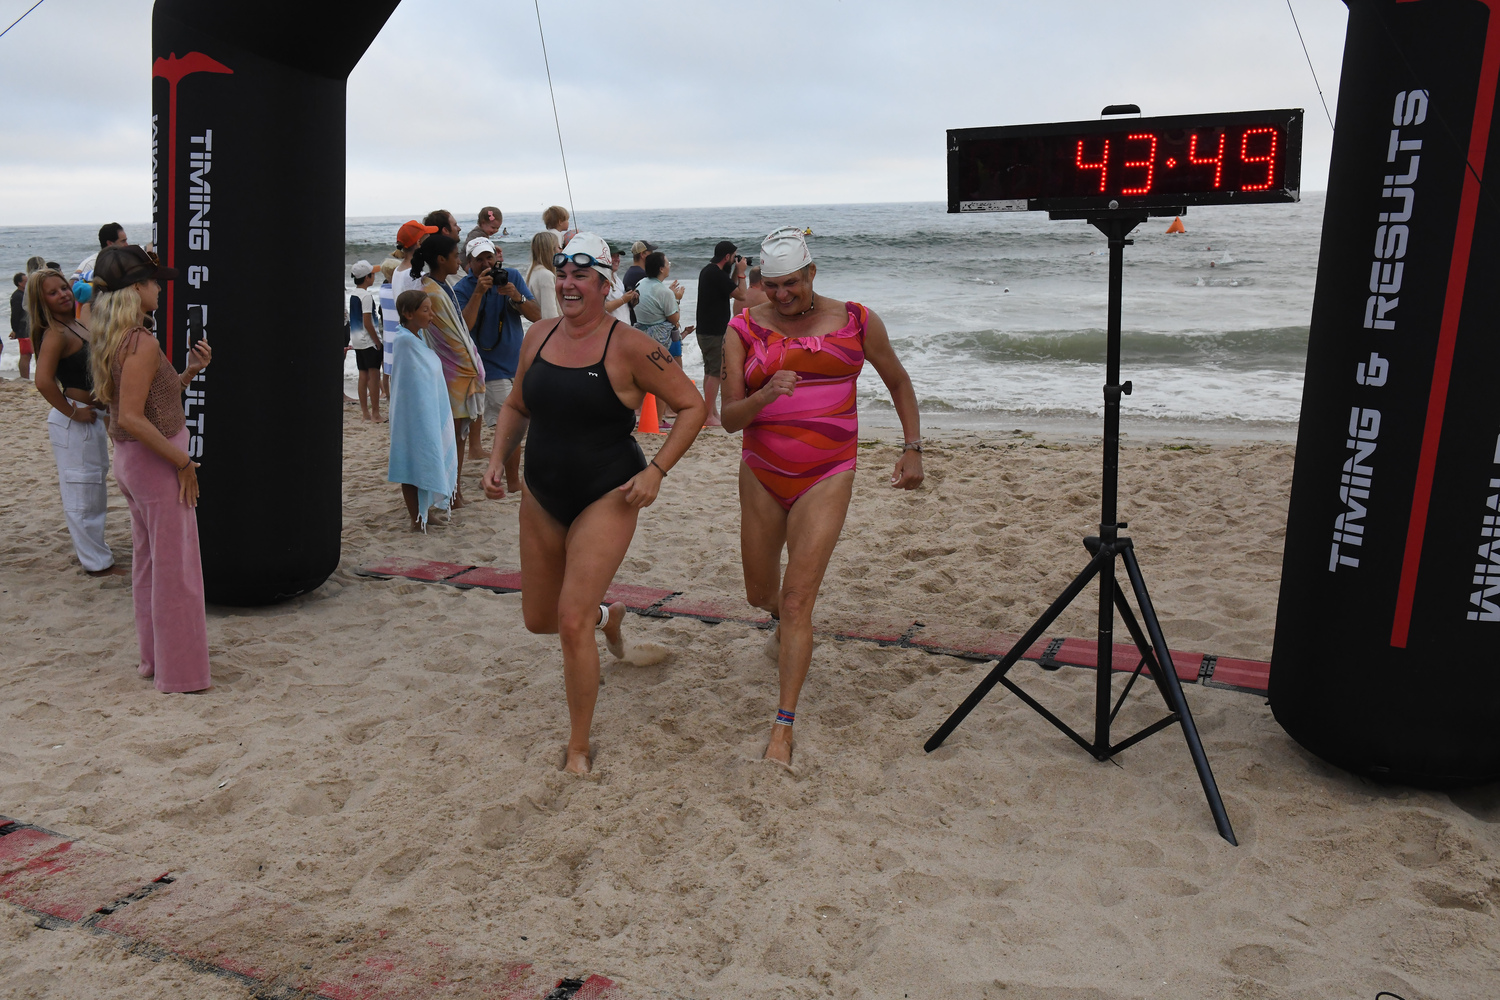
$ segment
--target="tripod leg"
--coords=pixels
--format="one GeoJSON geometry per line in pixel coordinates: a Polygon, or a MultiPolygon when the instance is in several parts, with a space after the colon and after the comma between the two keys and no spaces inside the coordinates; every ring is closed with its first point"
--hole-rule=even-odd
{"type": "Polygon", "coordinates": [[[1155,612],[1132,547],[1127,545],[1121,553],[1145,624],[1161,667],[1160,679],[1166,690],[1168,706],[1178,714],[1184,735],[1219,834],[1232,845],[1238,845],[1193,719],[1186,702],[1155,612]]]}
{"type": "Polygon", "coordinates": [[[1137,621],[1121,589],[1116,588],[1116,605],[1129,632],[1141,653],[1147,668],[1164,701],[1170,706],[1174,703],[1161,675],[1162,671],[1150,642],[1137,621]]]}
{"type": "Polygon", "coordinates": [[[1030,647],[1088,584],[1099,571],[1104,562],[1112,557],[1112,551],[1101,550],[1031,627],[929,739],[924,745],[925,751],[931,752],[937,749],[1030,647]]]}

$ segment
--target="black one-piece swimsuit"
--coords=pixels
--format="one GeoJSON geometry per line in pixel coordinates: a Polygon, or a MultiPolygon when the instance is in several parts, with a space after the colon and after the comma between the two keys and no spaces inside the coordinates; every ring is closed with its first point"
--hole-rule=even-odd
{"type": "Polygon", "coordinates": [[[545,338],[523,379],[522,390],[530,421],[525,450],[525,482],[532,495],[551,516],[567,527],[592,503],[627,482],[648,464],[633,436],[634,412],[621,403],[611,384],[604,364],[617,320],[611,326],[600,361],[585,368],[559,367],[541,356],[556,327],[545,338]]]}

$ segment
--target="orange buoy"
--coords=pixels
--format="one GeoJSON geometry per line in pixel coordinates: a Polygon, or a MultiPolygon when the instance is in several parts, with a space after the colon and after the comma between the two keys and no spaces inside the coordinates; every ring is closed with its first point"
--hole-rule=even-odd
{"type": "Polygon", "coordinates": [[[1173,223],[1164,231],[1168,234],[1181,233],[1185,233],[1186,231],[1180,216],[1175,218],[1173,223]]]}
{"type": "Polygon", "coordinates": [[[654,395],[647,393],[641,407],[638,431],[643,433],[660,434],[660,429],[656,401],[654,395]]]}

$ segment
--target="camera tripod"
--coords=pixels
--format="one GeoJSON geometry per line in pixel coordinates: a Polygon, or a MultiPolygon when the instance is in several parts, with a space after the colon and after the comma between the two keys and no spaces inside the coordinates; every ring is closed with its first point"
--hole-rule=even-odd
{"type": "MultiPolygon", "coordinates": [[[[1107,348],[1100,534],[1083,539],[1093,558],[924,745],[927,752],[935,751],[997,684],[1001,684],[1100,762],[1176,723],[1180,725],[1220,836],[1234,846],[1237,842],[1171,659],[1130,539],[1118,533],[1128,525],[1117,520],[1118,463],[1121,396],[1132,393],[1131,382],[1120,383],[1121,309],[1124,247],[1134,242],[1125,237],[1149,216],[1146,210],[1079,213],[1052,212],[1052,220],[1084,218],[1108,237],[1109,255],[1107,348]],[[1097,575],[1099,586],[1094,740],[1088,741],[1005,675],[1097,575]],[[1110,743],[1110,726],[1143,669],[1148,669],[1170,714],[1119,742],[1110,743]],[[1113,707],[1112,685],[1114,616],[1117,610],[1139,652],[1140,660],[1113,707]],[[1115,575],[1116,558],[1123,563],[1141,614],[1138,622],[1115,575]]],[[[1183,209],[1157,209],[1149,214],[1181,214],[1183,209]]]]}

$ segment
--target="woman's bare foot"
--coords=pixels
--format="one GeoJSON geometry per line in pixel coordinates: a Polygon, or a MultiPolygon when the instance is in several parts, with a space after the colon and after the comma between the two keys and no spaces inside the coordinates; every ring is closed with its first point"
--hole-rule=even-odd
{"type": "Polygon", "coordinates": [[[467,505],[468,501],[464,499],[462,492],[460,490],[455,492],[454,497],[450,505],[450,509],[456,510],[467,505]]]}
{"type": "Polygon", "coordinates": [[[790,766],[792,760],[793,742],[792,726],[773,724],[770,741],[764,755],[764,759],[773,760],[786,766],[790,766]]]}
{"type": "Polygon", "coordinates": [[[116,563],[105,569],[96,571],[85,571],[88,576],[96,578],[111,576],[116,576],[129,577],[131,574],[131,570],[116,563]]]}
{"type": "Polygon", "coordinates": [[[591,773],[591,757],[588,750],[576,750],[570,746],[566,752],[566,760],[564,771],[570,773],[584,775],[591,773]]]}
{"type": "Polygon", "coordinates": [[[602,629],[607,647],[612,656],[622,660],[625,656],[625,648],[622,632],[622,624],[626,609],[622,602],[616,602],[609,605],[607,617],[602,629]]]}
{"type": "Polygon", "coordinates": [[[723,427],[722,423],[719,417],[711,414],[706,420],[704,426],[709,427],[723,427]]]}

